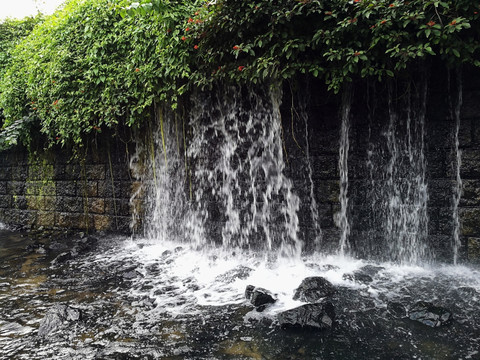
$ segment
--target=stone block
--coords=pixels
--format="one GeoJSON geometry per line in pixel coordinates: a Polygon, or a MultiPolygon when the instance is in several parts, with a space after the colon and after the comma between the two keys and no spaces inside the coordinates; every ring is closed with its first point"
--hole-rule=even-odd
{"type": "Polygon", "coordinates": [[[77,194],[77,185],[75,181],[56,181],[56,194],[59,196],[76,196],[77,194]]]}
{"type": "Polygon", "coordinates": [[[433,207],[450,207],[452,204],[454,192],[454,188],[456,185],[455,181],[435,179],[436,180],[428,180],[428,192],[429,196],[428,201],[428,206],[433,207]]]}
{"type": "Polygon", "coordinates": [[[105,165],[101,164],[99,165],[86,165],[85,167],[86,179],[89,180],[103,180],[106,178],[105,165]]]}
{"type": "Polygon", "coordinates": [[[55,211],[56,209],[56,197],[54,196],[45,196],[43,197],[44,201],[43,210],[48,211],[55,211]]]}
{"type": "Polygon", "coordinates": [[[39,227],[41,226],[45,227],[50,228],[54,227],[55,223],[55,213],[53,212],[52,212],[41,211],[37,212],[36,217],[35,226],[39,227]]]}
{"type": "Polygon", "coordinates": [[[11,168],[11,179],[15,181],[26,181],[28,176],[28,167],[24,166],[16,166],[11,168]]]}
{"type": "Polygon", "coordinates": [[[467,252],[468,260],[472,262],[479,263],[480,263],[480,238],[469,237],[467,241],[467,252]]]}
{"type": "Polygon", "coordinates": [[[6,167],[0,167],[0,180],[11,180],[11,172],[10,168],[6,167]]]}
{"type": "Polygon", "coordinates": [[[4,181],[0,181],[0,195],[3,195],[7,193],[7,183],[4,181]]]}
{"type": "Polygon", "coordinates": [[[61,212],[72,213],[82,213],[84,210],[83,198],[81,197],[57,197],[56,200],[56,209],[61,212]]]}
{"type": "Polygon", "coordinates": [[[312,175],[313,180],[321,179],[338,179],[338,172],[337,168],[338,162],[338,155],[324,155],[320,156],[311,157],[312,175]]]}
{"type": "Polygon", "coordinates": [[[99,196],[98,189],[98,182],[96,181],[80,181],[76,182],[76,190],[77,196],[88,197],[95,197],[99,196]]]}
{"type": "Polygon", "coordinates": [[[89,198],[88,201],[88,209],[89,213],[98,214],[104,214],[105,212],[105,200],[102,198],[89,198]]]}
{"type": "Polygon", "coordinates": [[[25,187],[26,183],[21,181],[8,181],[7,184],[7,193],[13,195],[20,195],[25,193],[25,187]]]}
{"type": "Polygon", "coordinates": [[[110,198],[114,197],[115,198],[120,198],[122,193],[122,183],[118,181],[114,181],[112,185],[112,181],[105,180],[103,181],[98,181],[98,195],[99,197],[110,198]]]}
{"type": "Polygon", "coordinates": [[[87,229],[92,228],[93,222],[93,216],[88,216],[82,213],[57,213],[55,217],[55,226],[63,228],[74,229],[87,229]]]}
{"type": "Polygon", "coordinates": [[[12,196],[10,195],[0,195],[0,208],[11,208],[12,196]]]}
{"type": "Polygon", "coordinates": [[[13,202],[12,206],[16,209],[23,210],[27,210],[28,208],[27,198],[25,196],[21,195],[14,195],[13,198],[13,202]]]}
{"type": "Polygon", "coordinates": [[[460,232],[462,236],[480,236],[480,208],[464,208],[459,210],[460,224],[461,230],[460,232]]]}
{"type": "Polygon", "coordinates": [[[461,175],[462,179],[469,179],[480,178],[480,149],[464,149],[462,153],[462,158],[461,175]]]}
{"type": "Polygon", "coordinates": [[[109,216],[105,215],[93,215],[93,217],[94,229],[98,231],[103,231],[110,230],[111,228],[112,220],[113,218],[109,216]]]}
{"type": "Polygon", "coordinates": [[[54,181],[48,180],[50,181],[28,181],[25,183],[26,189],[26,193],[30,195],[52,196],[56,195],[56,185],[54,181]]]}
{"type": "Polygon", "coordinates": [[[460,206],[476,206],[480,205],[480,180],[463,180],[462,182],[463,184],[462,195],[460,199],[460,206]]]}
{"type": "Polygon", "coordinates": [[[43,210],[44,204],[44,197],[42,196],[34,195],[31,195],[27,196],[27,201],[28,209],[33,210],[43,210]]]}

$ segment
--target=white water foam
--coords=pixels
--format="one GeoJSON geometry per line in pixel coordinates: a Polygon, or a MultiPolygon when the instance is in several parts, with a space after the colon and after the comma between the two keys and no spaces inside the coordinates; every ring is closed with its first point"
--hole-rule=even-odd
{"type": "MultiPolygon", "coordinates": [[[[386,301],[401,296],[406,284],[420,288],[428,285],[429,289],[435,289],[435,282],[441,282],[452,287],[466,286],[474,289],[480,295],[480,271],[468,267],[448,265],[423,267],[415,265],[404,265],[389,263],[374,263],[339,255],[321,256],[317,255],[296,259],[277,258],[273,260],[267,256],[259,256],[250,252],[228,251],[219,248],[200,251],[176,242],[155,243],[150,240],[128,240],[105,253],[97,255],[96,262],[106,264],[110,261],[133,264],[141,275],[130,291],[138,299],[146,295],[155,300],[155,310],[175,316],[182,316],[189,313],[198,314],[202,312],[201,307],[219,307],[234,304],[248,304],[244,294],[247,285],[265,288],[277,296],[278,302],[268,308],[261,316],[273,316],[280,312],[302,305],[302,302],[293,300],[293,294],[304,278],[314,276],[324,277],[336,287],[360,290],[376,301],[378,306],[382,307],[386,306],[386,301]],[[373,277],[373,281],[367,284],[356,281],[347,275],[360,270],[367,265],[376,266],[379,270],[373,277]]],[[[426,296],[434,298],[440,294],[426,292],[426,296]]]]}

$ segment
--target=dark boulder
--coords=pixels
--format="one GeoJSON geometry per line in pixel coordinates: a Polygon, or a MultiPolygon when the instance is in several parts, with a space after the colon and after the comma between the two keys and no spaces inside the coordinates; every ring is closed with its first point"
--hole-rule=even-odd
{"type": "Polygon", "coordinates": [[[452,313],[448,310],[444,308],[436,306],[428,302],[419,301],[410,308],[409,313],[409,318],[431,327],[437,327],[445,325],[451,322],[453,318],[452,313]]]}
{"type": "Polygon", "coordinates": [[[279,324],[282,328],[307,328],[320,330],[331,329],[333,325],[335,317],[334,305],[330,302],[323,302],[325,303],[306,304],[299,307],[282,312],[277,317],[279,324]]]}
{"type": "Polygon", "coordinates": [[[268,305],[276,302],[276,297],[269,291],[263,288],[257,287],[252,286],[254,285],[248,285],[245,291],[245,297],[249,300],[252,305],[256,307],[257,311],[263,311],[268,305]]]}
{"type": "Polygon", "coordinates": [[[295,292],[293,299],[305,302],[313,303],[318,302],[324,298],[333,295],[337,292],[335,288],[329,281],[322,277],[306,277],[302,282],[295,292]]]}
{"type": "Polygon", "coordinates": [[[398,302],[388,302],[387,305],[387,310],[389,314],[395,318],[405,318],[407,315],[407,310],[403,304],[398,302]]]}
{"type": "Polygon", "coordinates": [[[360,271],[355,271],[352,273],[343,274],[342,278],[345,280],[349,280],[364,284],[372,283],[373,279],[370,275],[369,275],[360,271]]]}
{"type": "Polygon", "coordinates": [[[38,333],[39,336],[44,337],[49,335],[57,331],[65,328],[69,323],[79,321],[81,318],[81,314],[80,310],[72,308],[66,305],[60,304],[55,304],[47,313],[43,319],[40,322],[38,333]]]}

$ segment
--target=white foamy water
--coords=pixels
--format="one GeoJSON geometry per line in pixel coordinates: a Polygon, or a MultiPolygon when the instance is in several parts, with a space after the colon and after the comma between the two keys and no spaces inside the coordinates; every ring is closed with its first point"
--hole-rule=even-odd
{"type": "Polygon", "coordinates": [[[464,266],[445,265],[424,267],[412,265],[401,265],[389,263],[373,263],[344,256],[311,256],[296,260],[283,258],[273,259],[248,252],[213,249],[197,251],[187,245],[167,241],[160,244],[149,240],[142,241],[137,239],[122,242],[115,247],[102,254],[97,255],[95,261],[108,268],[109,262],[128,264],[142,275],[136,278],[130,291],[134,298],[148,297],[154,300],[155,310],[175,316],[201,313],[201,307],[221,307],[233,304],[249,304],[244,295],[247,285],[265,288],[277,296],[278,301],[257,316],[271,317],[282,311],[302,305],[302,302],[292,300],[295,291],[305,277],[318,276],[326,278],[338,289],[355,290],[372,299],[379,308],[385,307],[387,302],[403,297],[406,286],[419,291],[420,300],[438,301],[440,295],[436,289],[440,284],[449,289],[468,287],[477,292],[476,298],[480,299],[480,271],[464,266]],[[364,283],[354,280],[350,275],[370,267],[377,268],[370,283],[364,283]]]}

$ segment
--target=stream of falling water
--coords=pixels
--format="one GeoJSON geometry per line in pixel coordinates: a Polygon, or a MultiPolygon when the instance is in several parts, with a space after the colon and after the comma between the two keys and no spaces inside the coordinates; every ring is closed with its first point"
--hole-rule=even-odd
{"type": "Polygon", "coordinates": [[[182,134],[186,139],[183,143],[178,140],[178,127],[173,119],[164,120],[159,111],[160,128],[152,134],[150,148],[140,147],[136,159],[144,158],[147,163],[146,188],[147,210],[146,228],[148,238],[186,241],[200,248],[221,244],[224,248],[256,249],[288,257],[299,257],[302,249],[302,243],[298,237],[298,212],[300,200],[293,190],[292,181],[283,174],[285,166],[282,145],[280,110],[281,92],[277,89],[268,89],[261,95],[234,87],[229,87],[210,94],[201,94],[192,98],[191,118],[188,123],[189,132],[182,134]]]}
{"type": "Polygon", "coordinates": [[[338,221],[341,233],[339,248],[339,254],[342,256],[346,255],[349,247],[348,240],[350,233],[350,220],[348,214],[348,207],[349,203],[348,194],[349,181],[348,176],[349,176],[348,169],[348,157],[350,145],[349,137],[350,123],[351,95],[351,90],[347,89],[342,103],[341,124],[340,136],[339,157],[340,181],[340,192],[339,196],[340,206],[340,213],[338,217],[338,221]]]}
{"type": "Polygon", "coordinates": [[[460,235],[459,206],[462,194],[462,187],[463,185],[461,175],[461,166],[462,162],[461,159],[462,153],[460,147],[459,135],[461,119],[461,108],[463,100],[463,95],[462,90],[463,88],[461,72],[457,72],[457,96],[454,113],[455,123],[454,141],[455,149],[455,184],[453,196],[453,219],[454,223],[453,236],[453,261],[456,266],[459,256],[459,251],[461,244],[460,235]]]}

